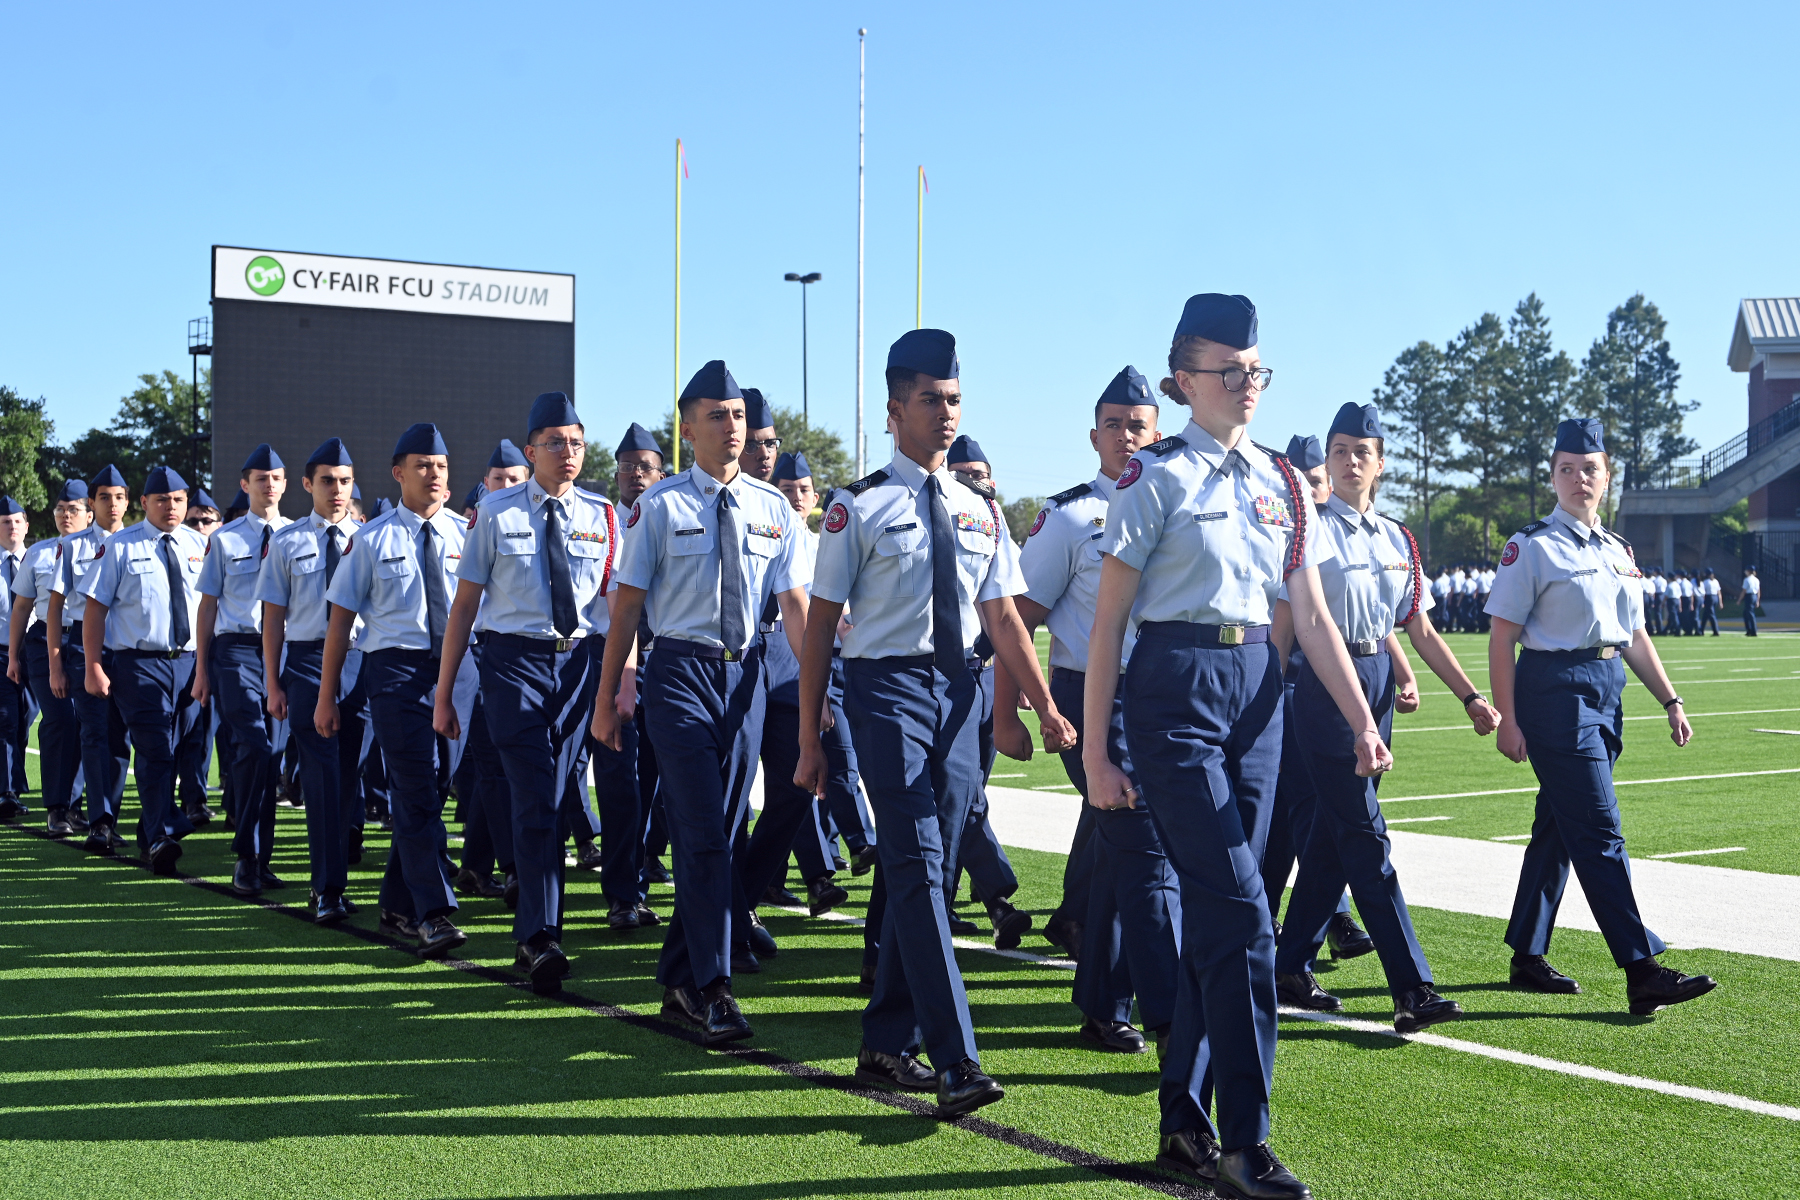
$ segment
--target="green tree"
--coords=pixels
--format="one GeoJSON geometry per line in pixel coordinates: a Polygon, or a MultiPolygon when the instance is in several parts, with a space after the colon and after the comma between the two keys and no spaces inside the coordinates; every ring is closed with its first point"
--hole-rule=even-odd
{"type": "Polygon", "coordinates": [[[1001,511],[1006,520],[1011,538],[1015,543],[1022,546],[1026,540],[1038,513],[1046,502],[1044,497],[1029,496],[1008,503],[1001,498],[1001,511]]]}
{"type": "Polygon", "coordinates": [[[1452,392],[1445,356],[1433,343],[1422,341],[1401,353],[1386,371],[1382,385],[1374,389],[1374,401],[1381,410],[1390,433],[1387,451],[1403,465],[1392,475],[1396,485],[1407,490],[1411,509],[1421,515],[1421,553],[1427,563],[1432,563],[1432,511],[1434,503],[1451,489],[1450,465],[1462,416],[1459,397],[1452,392]]]}
{"type": "Polygon", "coordinates": [[[1478,516],[1481,522],[1480,559],[1493,558],[1491,532],[1496,508],[1503,501],[1502,486],[1511,457],[1509,433],[1501,414],[1501,393],[1511,356],[1505,329],[1497,315],[1487,312],[1450,342],[1445,351],[1452,405],[1463,415],[1458,435],[1464,452],[1447,465],[1472,475],[1472,483],[1465,491],[1465,509],[1478,516]]]}
{"type": "Polygon", "coordinates": [[[0,385],[0,494],[10,496],[31,514],[33,531],[42,537],[54,524],[48,520],[50,497],[59,482],[50,473],[54,461],[47,461],[45,451],[53,445],[54,423],[47,417],[45,399],[28,400],[10,387],[0,385]]]}
{"type": "MultiPolygon", "coordinates": [[[[209,447],[204,441],[197,443],[192,384],[174,371],[165,370],[159,374],[140,374],[138,388],[121,399],[119,411],[105,429],[91,429],[73,441],[63,457],[70,473],[86,479],[109,463],[116,466],[125,476],[135,495],[151,468],[164,465],[172,466],[191,484],[212,490],[209,447]]],[[[211,429],[211,369],[201,375],[198,430],[211,429]]],[[[228,503],[230,497],[219,497],[221,504],[228,503]]]]}
{"type": "Polygon", "coordinates": [[[1608,450],[1615,462],[1615,474],[1626,488],[1652,487],[1657,470],[1698,449],[1698,443],[1682,435],[1683,416],[1697,408],[1699,403],[1684,404],[1674,397],[1681,373],[1665,337],[1666,322],[1655,305],[1638,292],[1610,313],[1605,335],[1594,342],[1584,364],[1584,374],[1605,425],[1608,450]]]}
{"type": "Polygon", "coordinates": [[[1541,486],[1547,478],[1556,427],[1580,392],[1575,365],[1565,352],[1555,350],[1543,302],[1534,292],[1518,303],[1508,322],[1508,349],[1499,386],[1498,411],[1528,521],[1538,518],[1541,486]]]}

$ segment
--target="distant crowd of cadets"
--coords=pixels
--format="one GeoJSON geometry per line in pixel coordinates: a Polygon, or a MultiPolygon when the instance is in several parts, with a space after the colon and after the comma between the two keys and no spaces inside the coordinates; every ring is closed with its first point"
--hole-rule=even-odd
{"type": "MultiPolygon", "coordinates": [[[[953,937],[978,931],[948,907],[965,874],[1001,948],[1017,947],[1032,918],[1009,904],[1019,882],[988,820],[985,788],[997,753],[1029,759],[1028,709],[1085,801],[1046,938],[1078,962],[1073,991],[1088,1044],[1161,1058],[1159,1165],[1241,1198],[1310,1196],[1267,1147],[1278,1006],[1340,1010],[1311,972],[1314,956],[1378,953],[1403,1034],[1463,1015],[1436,987],[1395,873],[1377,795],[1395,714],[1420,702],[1398,631],[1508,759],[1531,762],[1541,788],[1507,939],[1514,984],[1551,993],[1581,990],[1545,958],[1569,870],[1575,870],[1639,1014],[1697,997],[1715,985],[1660,964],[1663,943],[1639,919],[1612,789],[1626,663],[1666,710],[1677,746],[1692,732],[1646,631],[1717,632],[1718,581],[1639,571],[1631,547],[1597,521],[1611,471],[1597,420],[1563,421],[1551,465],[1559,506],[1509,539],[1498,563],[1463,564],[1427,579],[1411,531],[1372,506],[1386,460],[1379,412],[1346,403],[1326,434],[1266,449],[1246,431],[1269,384],[1249,299],[1207,292],[1184,306],[1159,390],[1192,415],[1169,437],[1147,379],[1128,365],[1100,391],[1089,436],[1099,473],[1046,501],[1022,549],[1008,537],[985,451],[964,435],[956,339],[940,329],[908,331],[887,356],[889,465],[819,498],[803,454],[785,453],[764,400],[715,359],[696,372],[678,402],[692,465],[671,475],[655,438],[635,423],[617,450],[620,505],[581,485],[585,422],[561,392],[532,402],[522,447],[503,440],[461,508],[450,503],[448,447],[429,422],[407,428],[389,455],[401,501],[364,514],[350,447],[332,437],[305,462],[306,516],[281,517],[287,467],[266,443],[242,465],[240,503],[224,513],[169,466],[152,470],[137,492],[145,519],[127,528],[128,483],[113,467],[57,493],[57,537],[24,547],[25,514],[8,498],[0,515],[0,562],[9,591],[0,816],[22,816],[24,733],[37,709],[47,832],[117,855],[124,775],[135,755],[138,852],[158,874],[175,874],[185,835],[216,818],[204,789],[216,744],[240,895],[286,886],[272,869],[278,795],[304,806],[313,919],[329,926],[356,912],[345,891],[370,821],[391,833],[376,914],[380,931],[442,957],[467,940],[454,919],[463,898],[498,898],[514,911],[515,966],[545,995],[573,973],[562,944],[566,856],[599,873],[613,931],[661,924],[649,886],[677,884],[657,971],[665,1016],[713,1045],[753,1036],[732,985],[778,949],[755,908],[779,902],[822,914],[848,898],[835,873],[873,874],[859,990],[868,995],[855,1074],[866,1083],[935,1093],[940,1114],[956,1117],[1004,1097],[981,1063],[953,937]],[[1434,625],[1490,635],[1490,698],[1476,689],[1434,625]],[[463,846],[453,859],[444,807],[453,793],[463,846]],[[1038,625],[1051,634],[1048,680],[1031,644],[1038,625]],[[763,803],[753,827],[747,801],[760,764],[763,803]],[[789,858],[800,863],[806,896],[786,891],[789,858]]],[[[1748,633],[1760,587],[1750,571],[1741,590],[1748,633]]]]}

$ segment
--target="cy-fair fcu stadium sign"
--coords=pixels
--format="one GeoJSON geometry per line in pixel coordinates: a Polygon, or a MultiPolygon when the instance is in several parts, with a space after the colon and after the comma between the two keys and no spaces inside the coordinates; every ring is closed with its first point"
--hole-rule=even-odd
{"type": "Polygon", "coordinates": [[[219,299],[320,305],[561,322],[574,322],[574,276],[228,247],[213,246],[213,297],[219,299]]]}

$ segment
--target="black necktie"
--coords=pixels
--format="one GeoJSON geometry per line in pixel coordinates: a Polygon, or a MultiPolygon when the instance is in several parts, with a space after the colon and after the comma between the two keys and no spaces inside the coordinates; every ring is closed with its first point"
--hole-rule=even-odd
{"type": "Polygon", "coordinates": [[[16,565],[14,556],[10,551],[3,556],[4,566],[4,583],[9,594],[16,575],[16,565]]]}
{"type": "Polygon", "coordinates": [[[337,525],[332,525],[328,527],[328,537],[325,549],[325,564],[326,586],[329,587],[340,562],[341,554],[339,539],[343,534],[337,525]]]}
{"type": "Polygon", "coordinates": [[[172,535],[165,534],[161,539],[170,600],[170,618],[171,622],[170,649],[176,651],[182,650],[192,635],[179,553],[172,535]]]}
{"type": "Polygon", "coordinates": [[[749,642],[745,626],[745,594],[741,544],[729,500],[729,492],[722,487],[717,508],[717,533],[720,549],[721,593],[721,640],[728,650],[741,651],[749,642]]]}
{"type": "Polygon", "coordinates": [[[259,559],[266,559],[268,548],[272,534],[272,525],[265,524],[262,531],[260,547],[259,559]]]}
{"type": "Polygon", "coordinates": [[[939,479],[933,475],[928,477],[931,515],[932,608],[934,657],[937,669],[948,678],[954,678],[956,672],[967,669],[962,635],[961,608],[957,582],[956,541],[950,516],[944,500],[939,479]]]}
{"type": "Polygon", "coordinates": [[[546,498],[544,507],[546,554],[550,582],[552,622],[555,629],[564,638],[572,637],[579,626],[567,548],[561,526],[561,503],[553,498],[546,498]]]}
{"type": "Polygon", "coordinates": [[[422,523],[418,546],[420,565],[424,578],[427,606],[431,656],[441,657],[444,632],[447,624],[447,605],[443,566],[433,547],[434,531],[430,521],[422,523]]]}

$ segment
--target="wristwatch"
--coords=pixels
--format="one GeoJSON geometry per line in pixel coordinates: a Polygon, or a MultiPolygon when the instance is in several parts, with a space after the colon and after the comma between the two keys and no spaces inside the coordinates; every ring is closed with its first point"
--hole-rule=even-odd
{"type": "Polygon", "coordinates": [[[1472,702],[1476,700],[1486,701],[1486,697],[1478,691],[1474,691],[1462,699],[1462,703],[1465,708],[1472,702]]]}
{"type": "Polygon", "coordinates": [[[1684,704],[1683,698],[1677,695],[1671,697],[1668,701],[1664,702],[1662,706],[1666,711],[1670,709],[1675,705],[1680,704],[1684,704]]]}

